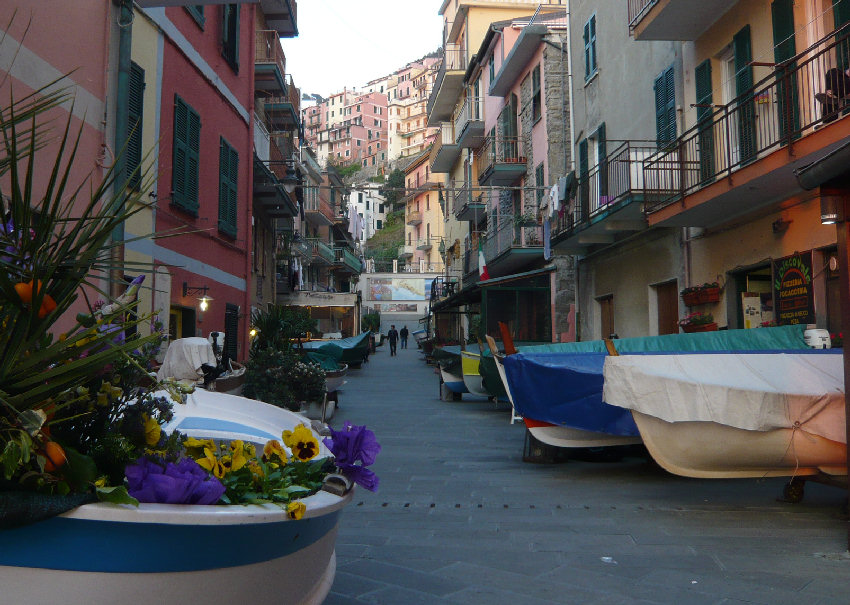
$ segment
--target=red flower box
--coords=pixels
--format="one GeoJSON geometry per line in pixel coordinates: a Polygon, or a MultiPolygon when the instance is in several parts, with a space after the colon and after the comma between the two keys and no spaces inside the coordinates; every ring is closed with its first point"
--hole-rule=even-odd
{"type": "Polygon", "coordinates": [[[700,303],[700,293],[695,291],[681,294],[681,298],[686,306],[693,306],[700,303]]]}
{"type": "Polygon", "coordinates": [[[718,287],[709,288],[703,289],[698,292],[699,299],[699,303],[708,303],[719,302],[720,298],[720,288],[718,287]]]}
{"type": "Polygon", "coordinates": [[[718,330],[718,326],[716,322],[712,322],[714,323],[705,324],[689,325],[681,326],[682,331],[685,333],[692,333],[699,332],[716,331],[718,330]]]}

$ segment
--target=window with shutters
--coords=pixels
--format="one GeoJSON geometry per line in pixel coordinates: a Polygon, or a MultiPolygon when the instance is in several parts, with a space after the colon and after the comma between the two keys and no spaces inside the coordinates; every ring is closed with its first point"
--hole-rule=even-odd
{"type": "Polygon", "coordinates": [[[238,152],[222,137],[220,143],[219,174],[219,214],[218,227],[219,231],[233,238],[237,236],[238,177],[238,152]]]}
{"type": "Polygon", "coordinates": [[[656,118],[656,141],[659,148],[663,148],[674,142],[677,136],[676,121],[674,68],[671,66],[663,71],[654,81],[655,110],[656,118]]]}
{"type": "Polygon", "coordinates": [[[192,5],[184,7],[188,13],[189,13],[199,26],[200,26],[202,30],[205,22],[204,11],[204,5],[192,5]]]}
{"type": "Polygon", "coordinates": [[[238,73],[239,61],[239,4],[227,4],[222,6],[222,55],[231,67],[238,73]]]}
{"type": "Polygon", "coordinates": [[[698,135],[698,148],[700,168],[700,182],[707,183],[714,175],[714,135],[712,126],[713,100],[711,60],[707,59],[695,68],[695,91],[697,123],[699,128],[698,135]]]}
{"type": "Polygon", "coordinates": [[[585,24],[583,32],[584,54],[585,78],[586,83],[596,74],[598,68],[596,50],[596,19],[594,13],[585,24]]]}
{"type": "Polygon", "coordinates": [[[127,149],[125,157],[125,168],[129,187],[136,191],[140,189],[141,179],[143,99],[145,84],[145,71],[134,62],[131,62],[127,92],[128,98],[128,118],[127,122],[128,134],[127,149]]]}
{"type": "Polygon", "coordinates": [[[532,71],[532,98],[531,102],[532,118],[532,122],[535,123],[541,119],[542,115],[541,73],[540,72],[540,65],[537,65],[532,71]]]}
{"type": "Polygon", "coordinates": [[[172,183],[172,190],[171,203],[178,208],[193,215],[198,217],[198,196],[200,133],[201,123],[199,115],[183,100],[175,94],[173,140],[172,183]]]}

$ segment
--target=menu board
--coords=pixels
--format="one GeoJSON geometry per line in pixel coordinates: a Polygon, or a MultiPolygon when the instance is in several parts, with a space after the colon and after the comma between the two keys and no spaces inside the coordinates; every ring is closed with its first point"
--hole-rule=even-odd
{"type": "Polygon", "coordinates": [[[773,261],[773,285],[776,321],[779,325],[815,323],[815,318],[812,276],[812,253],[809,251],[778,259],[773,261]]]}

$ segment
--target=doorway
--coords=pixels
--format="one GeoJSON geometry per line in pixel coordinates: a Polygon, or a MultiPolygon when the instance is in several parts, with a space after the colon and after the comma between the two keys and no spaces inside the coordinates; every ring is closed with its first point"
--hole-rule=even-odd
{"type": "Polygon", "coordinates": [[[600,326],[601,332],[600,337],[604,339],[615,337],[614,324],[614,316],[613,295],[602,296],[596,299],[599,305],[600,319],[600,326]]]}
{"type": "Polygon", "coordinates": [[[679,296],[677,282],[675,280],[654,286],[656,295],[657,307],[658,335],[675,334],[679,332],[678,318],[679,300],[679,296]]]}

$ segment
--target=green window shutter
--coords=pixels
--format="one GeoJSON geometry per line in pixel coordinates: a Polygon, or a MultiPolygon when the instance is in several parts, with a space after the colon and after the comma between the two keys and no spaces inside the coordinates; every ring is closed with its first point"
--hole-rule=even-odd
{"type": "Polygon", "coordinates": [[[236,237],[237,233],[238,180],[238,152],[221,137],[220,142],[219,173],[219,216],[218,227],[220,231],[232,237],[236,237]]]}
{"type": "Polygon", "coordinates": [[[227,4],[222,7],[222,53],[224,57],[234,70],[238,73],[239,61],[239,32],[240,26],[239,22],[240,4],[227,4]]]}
{"type": "Polygon", "coordinates": [[[143,111],[143,99],[145,84],[145,71],[135,63],[131,62],[128,84],[128,137],[125,167],[129,186],[133,189],[138,191],[141,185],[141,174],[143,111]]]}
{"type": "Polygon", "coordinates": [[[696,112],[699,129],[698,134],[700,174],[700,182],[705,183],[714,177],[714,141],[711,116],[712,118],[713,112],[712,76],[710,59],[707,59],[695,68],[695,96],[698,107],[696,112]]]}
{"type": "Polygon", "coordinates": [[[589,197],[588,176],[589,171],[588,158],[588,143],[587,139],[582,139],[579,143],[578,171],[579,175],[579,207],[575,221],[580,222],[585,221],[588,216],[589,197]]]}
{"type": "MultiPolygon", "coordinates": [[[[799,100],[797,80],[795,76],[796,62],[792,62],[785,66],[776,69],[775,73],[777,80],[777,94],[779,117],[780,135],[784,139],[791,133],[798,137],[800,120],[798,98],[799,100]]],[[[774,59],[777,64],[787,61],[795,56],[796,52],[793,6],[793,0],[775,0],[771,5],[773,31],[774,59]]]]}
{"type": "Polygon", "coordinates": [[[190,5],[185,7],[189,13],[202,29],[204,25],[205,21],[204,12],[204,5],[190,5]]]}
{"type": "Polygon", "coordinates": [[[606,129],[604,122],[599,125],[596,133],[597,143],[598,170],[599,178],[599,196],[608,196],[608,175],[607,152],[606,129]]]}
{"type": "Polygon", "coordinates": [[[172,203],[183,210],[197,216],[198,212],[198,183],[200,140],[200,117],[194,110],[179,97],[175,94],[175,107],[173,137],[174,141],[173,150],[172,177],[172,203]]]}
{"type": "Polygon", "coordinates": [[[659,75],[654,81],[654,87],[657,143],[658,147],[664,147],[675,141],[676,137],[675,83],[674,70],[672,66],[659,75]]]}
{"type": "Polygon", "coordinates": [[[753,83],[752,52],[750,26],[746,24],[733,38],[736,93],[738,100],[738,123],[740,162],[745,163],[755,158],[757,147],[755,123],[755,106],[752,89],[753,83]]]}

